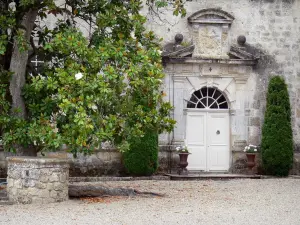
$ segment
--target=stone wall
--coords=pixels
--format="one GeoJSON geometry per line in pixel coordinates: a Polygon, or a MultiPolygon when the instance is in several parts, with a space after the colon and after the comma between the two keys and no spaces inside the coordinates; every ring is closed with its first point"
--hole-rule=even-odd
{"type": "MultiPolygon", "coordinates": [[[[300,94],[300,38],[299,34],[300,28],[300,0],[192,0],[186,2],[187,17],[183,18],[173,16],[171,10],[163,14],[160,19],[150,16],[148,18],[148,27],[156,32],[159,36],[164,38],[164,42],[172,42],[176,33],[182,33],[184,37],[184,42],[192,42],[191,27],[186,18],[199,10],[210,8],[219,8],[231,14],[235,18],[232,23],[228,33],[229,42],[234,44],[239,35],[245,35],[247,39],[247,47],[252,48],[253,53],[260,56],[260,60],[257,66],[253,70],[252,80],[249,84],[249,99],[244,102],[244,108],[247,109],[247,121],[245,122],[247,127],[247,142],[254,144],[259,144],[261,139],[261,129],[266,102],[266,92],[268,83],[271,76],[276,75],[280,75],[284,77],[288,85],[292,110],[292,122],[295,146],[295,151],[300,151],[300,101],[298,101],[300,94]]],[[[168,99],[173,102],[173,95],[168,99]]]]}
{"type": "MultiPolygon", "coordinates": [[[[46,157],[64,158],[68,158],[70,163],[70,176],[73,177],[85,176],[88,177],[113,176],[123,176],[127,175],[126,170],[122,162],[122,154],[118,150],[114,149],[105,149],[97,151],[91,155],[78,154],[77,158],[74,158],[72,154],[64,152],[56,152],[46,153],[46,157]]],[[[167,173],[176,168],[178,163],[178,155],[173,152],[169,147],[161,147],[159,154],[159,167],[157,173],[167,173]]]]}
{"type": "MultiPolygon", "coordinates": [[[[65,152],[53,152],[45,153],[46,157],[55,158],[66,158],[69,160],[70,168],[70,176],[72,177],[87,176],[85,177],[116,176],[122,176],[126,175],[126,172],[122,162],[122,156],[120,152],[114,149],[107,149],[105,150],[97,151],[91,155],[86,156],[82,154],[78,154],[77,158],[74,158],[72,154],[65,152]]],[[[161,146],[159,154],[159,164],[158,173],[168,173],[176,170],[179,159],[178,155],[174,153],[174,147],[170,146],[161,146]]],[[[6,157],[14,155],[11,153],[5,152],[0,148],[0,178],[5,178],[7,175],[7,162],[6,157]]]]}
{"type": "MultiPolygon", "coordinates": [[[[70,166],[70,177],[90,177],[113,176],[119,176],[126,175],[126,171],[122,164],[122,159],[121,154],[115,150],[111,150],[106,152],[97,152],[90,156],[86,156],[80,155],[75,159],[71,154],[64,152],[60,152],[48,153],[46,157],[57,158],[68,158],[70,166]]],[[[178,154],[176,154],[173,149],[167,146],[161,148],[159,155],[159,165],[158,174],[167,173],[176,173],[179,160],[178,154]]],[[[234,173],[246,174],[249,173],[246,163],[246,157],[243,151],[245,145],[245,141],[240,143],[236,143],[235,147],[232,152],[231,163],[231,167],[229,172],[234,173]]],[[[295,152],[294,158],[294,162],[292,170],[290,172],[291,175],[300,175],[300,154],[295,152]]],[[[6,158],[3,158],[4,152],[0,152],[0,171],[4,171],[0,174],[0,178],[5,178],[7,174],[6,158]]],[[[255,173],[262,173],[260,166],[254,168],[252,172],[255,173]]],[[[260,165],[260,158],[256,157],[258,165],[260,165]]]]}
{"type": "Polygon", "coordinates": [[[60,202],[68,199],[68,191],[69,169],[68,160],[64,159],[51,158],[23,157],[7,157],[8,164],[7,173],[7,193],[10,201],[17,203],[29,204],[32,203],[41,203],[60,202]]]}

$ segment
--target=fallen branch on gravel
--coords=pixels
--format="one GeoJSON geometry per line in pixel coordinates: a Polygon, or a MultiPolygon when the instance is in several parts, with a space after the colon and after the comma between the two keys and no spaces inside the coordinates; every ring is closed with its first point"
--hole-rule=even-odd
{"type": "Polygon", "coordinates": [[[90,197],[111,196],[129,196],[146,195],[150,195],[154,196],[163,197],[166,195],[152,192],[144,192],[131,188],[113,188],[98,184],[84,184],[80,183],[78,184],[70,184],[69,187],[69,197],[74,197],[78,198],[85,197],[90,197]]]}

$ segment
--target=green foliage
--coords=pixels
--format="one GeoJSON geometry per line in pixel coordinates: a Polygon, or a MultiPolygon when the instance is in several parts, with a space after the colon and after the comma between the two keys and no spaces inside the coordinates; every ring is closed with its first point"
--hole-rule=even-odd
{"type": "Polygon", "coordinates": [[[158,137],[157,132],[147,131],[143,137],[135,137],[130,140],[130,150],[126,151],[123,155],[123,159],[125,167],[130,174],[134,175],[147,176],[151,175],[157,171],[158,165],[158,137]]]}
{"type": "MultiPolygon", "coordinates": [[[[121,151],[126,151],[129,147],[128,141],[136,137],[142,137],[147,130],[152,130],[158,133],[171,131],[175,123],[169,116],[171,107],[169,103],[163,101],[161,86],[164,75],[161,63],[160,44],[153,32],[146,31],[144,25],[146,18],[139,14],[143,2],[138,0],[122,1],[93,0],[87,1],[70,1],[63,5],[59,4],[52,0],[41,1],[33,0],[22,0],[15,10],[11,10],[9,4],[14,1],[9,0],[0,4],[0,55],[0,78],[1,82],[0,111],[0,138],[6,150],[13,151],[15,145],[34,146],[40,151],[57,150],[65,143],[75,156],[77,152],[90,153],[105,141],[109,141],[118,146],[121,151]],[[16,117],[11,110],[11,97],[8,89],[9,85],[9,77],[13,76],[9,71],[9,65],[12,55],[13,44],[17,44],[22,51],[32,50],[31,58],[38,54],[44,54],[45,60],[43,71],[38,73],[29,63],[23,95],[27,111],[27,116],[26,120],[16,117]],[[60,17],[54,26],[37,25],[33,31],[38,38],[39,45],[27,43],[24,37],[24,28],[21,24],[22,18],[29,10],[39,8],[39,18],[47,19],[48,15],[60,17]],[[82,32],[83,27],[78,25],[77,21],[86,22],[85,27],[92,27],[87,34],[82,32]]],[[[161,1],[149,1],[148,3],[155,4],[158,8],[166,5],[161,1]]],[[[181,3],[176,1],[174,7],[181,7],[181,3]]]]}
{"type": "Polygon", "coordinates": [[[262,142],[261,146],[262,154],[263,167],[266,173],[271,175],[280,176],[287,176],[292,165],[293,161],[293,138],[291,124],[291,113],[290,106],[289,97],[287,89],[287,85],[285,84],[284,79],[278,76],[274,76],[270,81],[268,89],[267,100],[267,106],[265,114],[265,118],[263,127],[262,132],[262,142]]]}

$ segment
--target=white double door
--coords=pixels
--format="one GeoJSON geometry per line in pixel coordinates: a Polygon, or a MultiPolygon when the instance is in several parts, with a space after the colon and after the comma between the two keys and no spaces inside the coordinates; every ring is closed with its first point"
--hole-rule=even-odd
{"type": "Polygon", "coordinates": [[[186,143],[191,153],[188,159],[188,169],[196,171],[228,171],[229,167],[229,161],[230,156],[229,145],[229,115],[228,111],[216,110],[211,110],[206,112],[196,111],[187,111],[186,136],[186,143]]]}

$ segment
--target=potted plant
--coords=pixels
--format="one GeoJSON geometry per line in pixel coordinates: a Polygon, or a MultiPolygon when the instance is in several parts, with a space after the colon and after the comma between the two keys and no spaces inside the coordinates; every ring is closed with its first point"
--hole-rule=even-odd
{"type": "Polygon", "coordinates": [[[186,168],[188,165],[187,158],[188,160],[188,155],[191,154],[188,149],[189,148],[185,145],[186,146],[180,146],[176,147],[176,150],[179,156],[180,161],[179,162],[179,167],[178,174],[181,175],[186,175],[188,174],[188,170],[186,168]]]}
{"type": "Polygon", "coordinates": [[[247,165],[250,170],[252,170],[252,169],[255,165],[255,160],[256,154],[258,151],[258,146],[253,145],[249,144],[248,146],[245,146],[244,151],[246,153],[247,161],[247,165]]]}

